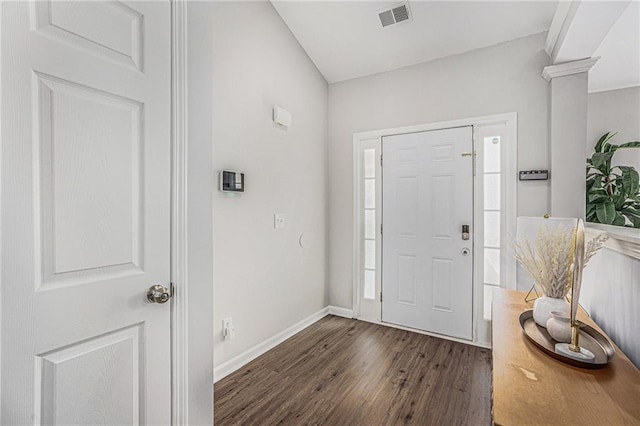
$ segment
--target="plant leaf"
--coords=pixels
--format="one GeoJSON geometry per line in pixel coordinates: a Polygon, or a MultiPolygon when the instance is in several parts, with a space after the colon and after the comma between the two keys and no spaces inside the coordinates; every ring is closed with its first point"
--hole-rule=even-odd
{"type": "Polygon", "coordinates": [[[640,141],[631,141],[633,142],[628,142],[623,144],[617,145],[612,145],[612,148],[614,151],[618,149],[633,148],[640,148],[640,141]]]}
{"type": "Polygon", "coordinates": [[[605,195],[606,193],[602,187],[602,176],[600,175],[596,175],[586,180],[586,189],[587,193],[597,191],[602,191],[605,195]]]}
{"type": "Polygon", "coordinates": [[[614,133],[608,132],[601,136],[601,137],[596,144],[594,150],[596,152],[602,152],[602,148],[604,144],[614,136],[618,133],[614,133]]]}
{"type": "Polygon", "coordinates": [[[626,197],[624,193],[616,193],[612,198],[615,208],[616,211],[619,211],[622,206],[626,200],[626,197]]]}
{"type": "Polygon", "coordinates": [[[626,217],[626,218],[630,220],[633,225],[634,228],[640,228],[640,215],[636,212],[632,212],[625,209],[620,212],[626,217]]]}
{"type": "Polygon", "coordinates": [[[592,159],[593,167],[597,168],[603,165],[612,158],[614,152],[605,152],[603,153],[594,153],[592,157],[592,159]]]}
{"type": "Polygon", "coordinates": [[[615,216],[612,224],[616,226],[624,226],[626,222],[625,217],[619,212],[615,212],[615,216]]]}
{"type": "Polygon", "coordinates": [[[632,167],[626,166],[621,166],[619,167],[622,172],[622,183],[624,187],[624,191],[628,197],[632,197],[638,194],[640,183],[640,176],[636,170],[632,167]]]}
{"type": "Polygon", "coordinates": [[[605,202],[597,204],[596,209],[596,216],[599,222],[605,224],[612,224],[615,218],[615,213],[616,215],[614,203],[610,201],[605,201],[605,202]]]}
{"type": "Polygon", "coordinates": [[[607,193],[602,190],[601,191],[593,190],[588,194],[588,198],[587,198],[589,203],[594,203],[603,202],[608,199],[607,193]]]}

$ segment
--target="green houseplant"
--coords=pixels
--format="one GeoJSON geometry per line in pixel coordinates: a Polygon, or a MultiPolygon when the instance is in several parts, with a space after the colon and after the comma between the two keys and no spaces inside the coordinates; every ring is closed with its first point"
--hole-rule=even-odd
{"type": "Polygon", "coordinates": [[[640,140],[617,145],[609,143],[616,133],[608,132],[601,137],[595,145],[594,152],[587,160],[586,167],[586,221],[592,222],[640,228],[640,177],[635,168],[630,166],[611,166],[613,156],[618,149],[635,148],[640,148],[640,140]]]}

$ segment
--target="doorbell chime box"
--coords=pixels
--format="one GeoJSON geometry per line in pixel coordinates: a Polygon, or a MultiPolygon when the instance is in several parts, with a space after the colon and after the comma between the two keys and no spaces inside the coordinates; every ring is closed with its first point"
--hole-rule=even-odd
{"type": "Polygon", "coordinates": [[[279,106],[273,106],[273,119],[274,123],[284,128],[289,128],[292,123],[292,117],[291,112],[279,106]]]}
{"type": "Polygon", "coordinates": [[[222,170],[219,175],[220,187],[220,191],[225,192],[244,192],[244,173],[238,172],[236,171],[222,170]]]}

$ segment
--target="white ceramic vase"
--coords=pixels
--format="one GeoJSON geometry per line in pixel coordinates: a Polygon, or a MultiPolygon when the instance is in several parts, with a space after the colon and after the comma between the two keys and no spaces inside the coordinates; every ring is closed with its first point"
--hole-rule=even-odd
{"type": "Polygon", "coordinates": [[[570,307],[569,303],[563,298],[556,298],[545,296],[541,296],[534,301],[533,310],[533,317],[535,322],[539,325],[546,328],[547,322],[551,317],[551,311],[556,311],[562,313],[568,314],[570,307]]]}
{"type": "Polygon", "coordinates": [[[551,337],[558,342],[565,343],[571,343],[572,332],[571,328],[569,315],[566,313],[555,311],[551,311],[551,318],[547,321],[546,326],[548,332],[551,337]]]}

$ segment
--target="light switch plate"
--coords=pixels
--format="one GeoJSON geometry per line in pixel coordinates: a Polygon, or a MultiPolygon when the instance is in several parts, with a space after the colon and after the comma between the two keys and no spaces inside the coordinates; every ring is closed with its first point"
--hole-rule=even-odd
{"type": "Polygon", "coordinates": [[[280,213],[274,213],[274,228],[277,229],[281,229],[285,227],[285,218],[284,214],[280,213]]]}

